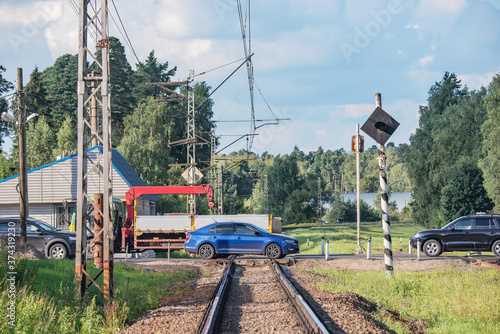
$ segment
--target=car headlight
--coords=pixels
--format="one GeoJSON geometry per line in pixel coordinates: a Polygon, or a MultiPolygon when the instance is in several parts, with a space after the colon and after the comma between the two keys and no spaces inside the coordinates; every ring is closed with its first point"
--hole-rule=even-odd
{"type": "Polygon", "coordinates": [[[74,237],[69,237],[69,241],[76,242],[76,239],[78,238],[74,237]]]}
{"type": "Polygon", "coordinates": [[[414,234],[413,237],[414,238],[420,238],[422,236],[421,232],[418,232],[414,234]]]}
{"type": "Polygon", "coordinates": [[[287,243],[295,243],[295,241],[293,240],[285,239],[284,241],[287,243]]]}

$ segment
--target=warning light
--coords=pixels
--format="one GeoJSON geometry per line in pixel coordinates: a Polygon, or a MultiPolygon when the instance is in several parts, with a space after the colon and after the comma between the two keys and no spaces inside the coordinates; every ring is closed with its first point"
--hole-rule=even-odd
{"type": "Polygon", "coordinates": [[[358,146],[356,142],[357,142],[356,138],[357,136],[355,135],[353,136],[352,137],[352,152],[363,152],[364,150],[364,138],[363,136],[359,136],[359,148],[358,146]]]}

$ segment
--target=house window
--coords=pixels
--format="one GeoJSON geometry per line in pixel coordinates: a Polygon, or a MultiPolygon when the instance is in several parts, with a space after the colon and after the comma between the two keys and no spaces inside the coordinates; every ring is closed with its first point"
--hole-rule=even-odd
{"type": "Polygon", "coordinates": [[[60,205],[62,206],[56,206],[54,207],[55,213],[55,227],[57,228],[64,229],[68,229],[71,224],[72,216],[76,209],[76,206],[72,206],[68,205],[64,207],[64,206],[60,205]]]}

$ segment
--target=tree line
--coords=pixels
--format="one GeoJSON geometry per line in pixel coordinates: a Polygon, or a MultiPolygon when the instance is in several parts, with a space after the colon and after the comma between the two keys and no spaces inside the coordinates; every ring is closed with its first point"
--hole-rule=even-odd
{"type": "MultiPolygon", "coordinates": [[[[412,200],[407,208],[397,208],[393,202],[390,206],[391,220],[412,220],[430,227],[437,227],[459,216],[479,211],[489,212],[500,208],[500,187],[497,175],[500,156],[500,149],[496,143],[500,129],[500,79],[497,74],[488,87],[473,91],[462,85],[455,74],[446,72],[441,80],[429,89],[427,106],[419,106],[419,125],[407,144],[388,143],[386,148],[389,192],[412,191],[412,200]]],[[[322,220],[335,221],[340,216],[351,222],[356,220],[356,204],[342,199],[342,192],[356,192],[355,155],[342,149],[326,150],[321,148],[304,154],[297,145],[291,153],[275,155],[266,152],[259,154],[242,150],[219,156],[217,161],[223,168],[224,213],[269,213],[283,218],[285,223],[301,223],[322,220]]],[[[134,71],[128,62],[123,46],[117,38],[111,37],[110,44],[112,126],[112,143],[148,185],[172,185],[186,182],[181,175],[185,168],[172,165],[186,162],[186,146],[168,146],[170,142],[185,139],[187,105],[185,101],[162,103],[155,101],[171,97],[165,91],[145,83],[170,81],[177,69],[159,61],[152,50],[144,61],[137,63],[134,71]]],[[[35,123],[28,124],[27,136],[28,168],[34,168],[76,152],[77,68],[77,55],[66,54],[56,59],[53,65],[41,71],[35,67],[24,90],[28,114],[35,112],[41,116],[35,123]]],[[[211,159],[210,134],[216,127],[212,121],[214,101],[208,98],[212,88],[203,81],[195,84],[195,105],[201,105],[196,111],[196,130],[205,143],[196,146],[199,169],[208,169],[211,159]]],[[[360,192],[377,192],[379,188],[378,164],[376,147],[370,147],[360,154],[360,192]]],[[[16,127],[0,121],[0,145],[6,136],[14,138],[13,150],[0,154],[0,180],[18,173],[16,127]]],[[[12,84],[2,77],[6,69],[0,66],[0,112],[11,110],[15,115],[17,103],[12,84]]],[[[157,205],[158,212],[182,212],[186,210],[184,196],[164,196],[157,205]]],[[[363,221],[380,221],[379,207],[373,208],[362,202],[361,211],[363,221]]],[[[203,214],[209,210],[199,197],[198,213],[203,214]]],[[[180,95],[187,96],[186,86],[173,87],[180,95]]],[[[210,183],[209,173],[205,173],[202,183],[210,183]]]]}

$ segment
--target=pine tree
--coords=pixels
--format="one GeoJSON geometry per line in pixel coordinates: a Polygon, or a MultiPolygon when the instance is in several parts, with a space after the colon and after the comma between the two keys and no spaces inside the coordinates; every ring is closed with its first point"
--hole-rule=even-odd
{"type": "Polygon", "coordinates": [[[35,67],[35,69],[30,76],[30,80],[24,89],[25,94],[25,98],[27,109],[27,114],[36,113],[40,116],[45,116],[50,117],[48,109],[48,103],[46,97],[47,93],[42,79],[41,74],[38,70],[38,67],[35,67]]]}

